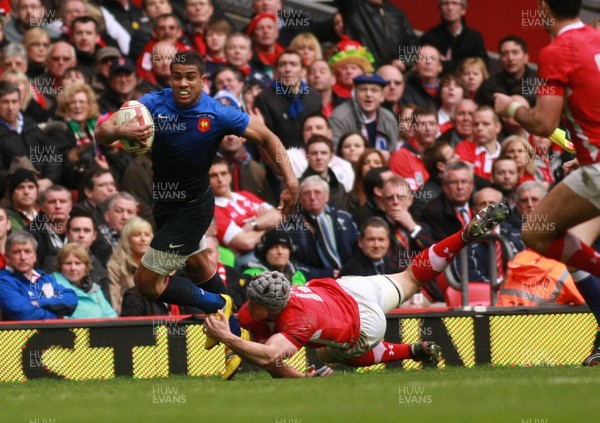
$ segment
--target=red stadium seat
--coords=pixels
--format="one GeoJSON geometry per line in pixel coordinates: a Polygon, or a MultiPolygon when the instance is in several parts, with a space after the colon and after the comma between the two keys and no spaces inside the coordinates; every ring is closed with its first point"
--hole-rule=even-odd
{"type": "MultiPolygon", "coordinates": [[[[490,286],[488,283],[474,282],[469,282],[469,306],[491,306],[491,297],[490,286]]],[[[461,307],[461,292],[456,290],[451,287],[448,287],[445,292],[446,303],[450,307],[461,307]]]]}

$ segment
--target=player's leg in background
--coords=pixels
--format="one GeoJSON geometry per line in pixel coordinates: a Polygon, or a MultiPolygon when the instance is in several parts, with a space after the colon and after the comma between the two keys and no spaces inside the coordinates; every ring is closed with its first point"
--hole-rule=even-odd
{"type": "Polygon", "coordinates": [[[195,286],[189,279],[179,276],[169,275],[174,269],[167,268],[163,270],[158,271],[159,264],[158,259],[153,261],[152,256],[157,257],[161,256],[154,249],[150,248],[142,260],[141,264],[138,268],[134,277],[135,284],[142,294],[152,300],[159,300],[170,304],[187,305],[203,309],[208,313],[214,313],[225,305],[225,301],[222,296],[205,291],[195,286]]]}
{"type": "MultiPolygon", "coordinates": [[[[596,319],[598,326],[593,345],[592,352],[583,362],[584,365],[596,365],[600,364],[600,277],[592,275],[587,272],[571,268],[570,271],[576,286],[596,319]]],[[[591,246],[600,235],[600,216],[577,226],[570,230],[571,233],[581,239],[581,241],[591,246]]]]}
{"type": "Polygon", "coordinates": [[[581,223],[592,219],[600,215],[600,211],[595,205],[585,198],[577,194],[562,181],[548,193],[523,225],[522,234],[524,242],[527,246],[540,254],[564,263],[568,266],[585,271],[596,276],[600,276],[600,255],[568,230],[581,223]],[[553,229],[548,230],[549,226],[553,229]]]}
{"type": "MultiPolygon", "coordinates": [[[[218,244],[213,245],[209,244],[207,248],[189,257],[186,263],[186,273],[197,287],[210,293],[219,294],[227,303],[219,308],[223,308],[226,304],[228,308],[233,306],[231,298],[228,294],[228,291],[218,271],[218,244]]],[[[230,312],[225,315],[230,314],[229,320],[232,333],[241,336],[241,329],[234,315],[230,312]]],[[[204,310],[211,314],[215,312],[204,310]]]]}

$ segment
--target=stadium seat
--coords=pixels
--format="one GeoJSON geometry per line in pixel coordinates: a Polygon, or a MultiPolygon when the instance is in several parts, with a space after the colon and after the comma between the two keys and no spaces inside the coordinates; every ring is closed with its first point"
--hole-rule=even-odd
{"type": "MultiPolygon", "coordinates": [[[[491,297],[490,286],[488,283],[474,282],[469,282],[469,306],[491,306],[491,297]]],[[[450,307],[461,307],[461,292],[456,290],[451,287],[448,287],[445,292],[446,303],[450,307]]]]}

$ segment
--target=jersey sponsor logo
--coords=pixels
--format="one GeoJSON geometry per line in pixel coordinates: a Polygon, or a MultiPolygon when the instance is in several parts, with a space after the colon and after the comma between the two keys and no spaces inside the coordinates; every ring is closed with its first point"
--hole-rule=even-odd
{"type": "Polygon", "coordinates": [[[210,130],[210,128],[211,124],[210,119],[205,117],[206,118],[200,118],[198,121],[198,129],[201,133],[205,133],[210,130]]]}

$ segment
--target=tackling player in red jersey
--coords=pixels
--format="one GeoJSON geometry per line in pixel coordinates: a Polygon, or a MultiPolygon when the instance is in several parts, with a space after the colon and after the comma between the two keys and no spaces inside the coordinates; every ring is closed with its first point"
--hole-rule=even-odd
{"type": "MultiPolygon", "coordinates": [[[[555,231],[549,231],[538,225],[524,223],[522,232],[525,243],[536,252],[565,263],[578,271],[571,272],[581,293],[600,324],[600,254],[569,230],[573,227],[600,215],[600,102],[600,32],[582,22],[579,17],[582,0],[539,0],[538,5],[545,29],[553,36],[553,42],[541,50],[539,62],[540,84],[536,106],[531,109],[526,109],[503,94],[495,94],[495,108],[497,113],[514,118],[529,132],[546,137],[550,136],[559,124],[562,114],[572,137],[580,167],[571,173],[547,194],[529,220],[533,222],[547,221],[553,223],[555,231]]],[[[600,365],[600,332],[598,332],[592,354],[584,361],[584,365],[600,365]]],[[[597,233],[597,221],[593,220],[590,225],[588,233],[597,233]]]]}
{"type": "Polygon", "coordinates": [[[428,341],[410,345],[389,343],[382,341],[386,331],[386,314],[411,297],[423,284],[439,275],[465,245],[481,236],[508,216],[508,208],[503,204],[492,204],[480,212],[464,229],[423,251],[416,256],[407,270],[401,273],[363,277],[348,276],[337,279],[322,279],[312,280],[304,287],[291,287],[288,279],[280,272],[265,272],[248,283],[247,291],[249,300],[239,311],[239,323],[253,333],[255,341],[245,340],[231,333],[228,322],[221,313],[205,318],[205,328],[208,336],[222,342],[240,356],[264,368],[274,377],[311,377],[330,374],[331,370],[327,368],[321,373],[311,366],[306,372],[300,372],[284,363],[284,359],[292,357],[303,346],[316,349],[319,359],[325,363],[341,363],[353,366],[363,366],[409,358],[436,363],[439,359],[440,347],[428,341]]]}

